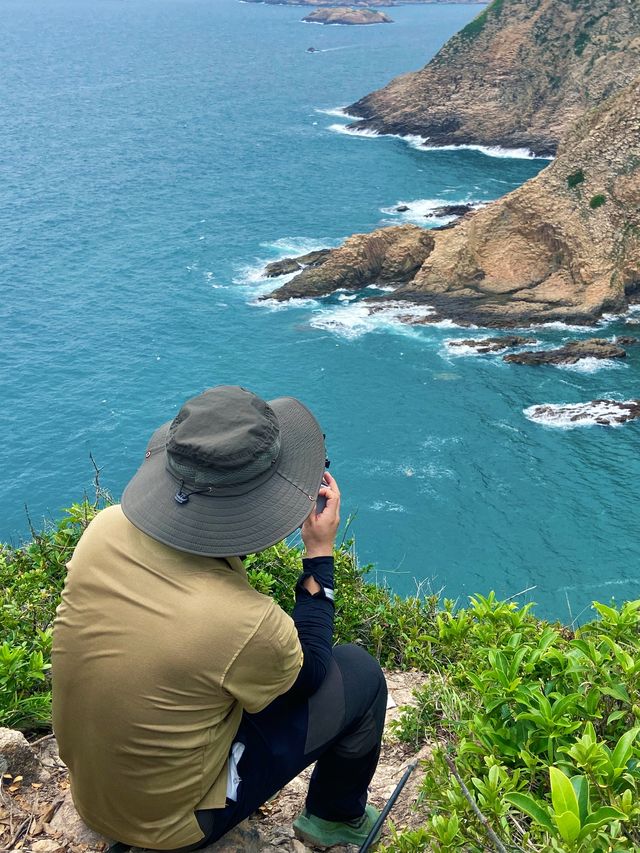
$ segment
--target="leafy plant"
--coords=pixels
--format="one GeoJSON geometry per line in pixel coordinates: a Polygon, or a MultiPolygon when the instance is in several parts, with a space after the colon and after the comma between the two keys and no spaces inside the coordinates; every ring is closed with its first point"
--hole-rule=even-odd
{"type": "Polygon", "coordinates": [[[606,203],[606,196],[603,194],[597,194],[592,197],[589,203],[591,209],[596,209],[600,207],[606,203]]]}

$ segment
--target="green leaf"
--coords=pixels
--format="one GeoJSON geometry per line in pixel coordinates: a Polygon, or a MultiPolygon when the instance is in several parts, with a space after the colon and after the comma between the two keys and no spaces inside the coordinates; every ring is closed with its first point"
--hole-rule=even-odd
{"type": "Polygon", "coordinates": [[[554,817],[559,833],[565,842],[572,843],[578,838],[581,828],[580,820],[572,811],[566,811],[559,814],[557,812],[554,817]]]}
{"type": "Polygon", "coordinates": [[[504,795],[504,801],[512,805],[529,816],[533,820],[551,833],[555,833],[555,829],[548,810],[532,797],[526,794],[518,793],[515,792],[504,795]]]}
{"type": "Polygon", "coordinates": [[[632,754],[633,744],[640,731],[640,727],[635,727],[621,736],[614,750],[611,758],[614,768],[625,768],[632,754]]]}
{"type": "Polygon", "coordinates": [[[553,807],[557,816],[569,812],[575,817],[578,822],[578,831],[580,822],[579,818],[580,814],[578,800],[572,784],[568,777],[559,769],[552,766],[549,770],[551,785],[551,791],[553,807]]]}
{"type": "Polygon", "coordinates": [[[581,840],[591,833],[614,820],[624,820],[628,817],[622,812],[614,807],[606,806],[600,808],[595,812],[589,816],[587,820],[584,824],[578,838],[581,840]]]}
{"type": "Polygon", "coordinates": [[[579,807],[579,819],[583,825],[589,814],[590,807],[589,796],[589,784],[586,777],[579,775],[574,775],[570,780],[577,798],[579,807]]]}
{"type": "Polygon", "coordinates": [[[630,704],[631,700],[625,685],[621,684],[608,684],[610,685],[600,687],[602,693],[613,697],[623,702],[630,704]]]}

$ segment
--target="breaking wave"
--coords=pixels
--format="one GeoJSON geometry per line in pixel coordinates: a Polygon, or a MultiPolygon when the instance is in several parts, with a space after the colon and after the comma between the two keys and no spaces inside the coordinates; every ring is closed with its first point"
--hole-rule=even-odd
{"type": "Polygon", "coordinates": [[[545,426],[566,429],[588,426],[621,426],[630,419],[630,407],[638,408],[638,401],[630,400],[623,401],[607,400],[597,400],[592,402],[573,404],[544,404],[531,406],[523,410],[524,415],[531,421],[545,426]]]}

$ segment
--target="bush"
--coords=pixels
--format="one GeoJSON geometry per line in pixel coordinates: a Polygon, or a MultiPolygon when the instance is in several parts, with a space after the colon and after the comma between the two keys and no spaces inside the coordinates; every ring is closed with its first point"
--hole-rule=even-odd
{"type": "Polygon", "coordinates": [[[592,197],[589,204],[591,209],[596,209],[600,207],[606,203],[606,196],[602,194],[598,194],[592,197]]]}
{"type": "MultiPolygon", "coordinates": [[[[578,853],[640,849],[640,600],[616,608],[594,603],[600,619],[573,632],[534,620],[527,608],[499,602],[493,595],[472,597],[470,608],[437,616],[438,632],[432,639],[432,653],[439,667],[417,695],[418,707],[406,710],[395,728],[401,739],[416,742],[429,738],[439,743],[423,784],[421,802],[433,850],[485,850],[490,846],[485,829],[470,803],[474,802],[507,849],[574,851],[578,853]],[[465,782],[469,797],[464,792],[456,774],[465,782]]],[[[385,850],[406,853],[425,849],[398,833],[385,850]]]]}
{"type": "Polygon", "coordinates": [[[584,171],[580,170],[576,172],[571,174],[567,178],[567,184],[570,189],[574,188],[584,181],[585,177],[583,172],[584,171]]]}

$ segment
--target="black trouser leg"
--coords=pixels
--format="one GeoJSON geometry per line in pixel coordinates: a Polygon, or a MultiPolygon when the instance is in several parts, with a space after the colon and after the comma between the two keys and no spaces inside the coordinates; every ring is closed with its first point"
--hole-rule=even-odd
{"type": "Polygon", "coordinates": [[[356,646],[345,646],[334,649],[334,658],[348,687],[344,690],[346,727],[337,739],[318,758],[311,780],[306,805],[311,813],[326,820],[345,821],[362,815],[366,806],[368,786],[374,774],[378,762],[385,717],[387,694],[386,682],[376,661],[356,646]]]}
{"type": "Polygon", "coordinates": [[[317,760],[307,799],[309,812],[328,820],[346,820],[362,816],[366,803],[368,785],[375,771],[380,749],[386,704],[386,684],[378,663],[359,646],[336,646],[328,675],[318,691],[306,701],[283,695],[258,714],[244,714],[236,739],[246,746],[238,765],[241,781],[236,802],[228,802],[225,809],[199,810],[196,814],[205,836],[197,846],[202,847],[218,839],[248,816],[305,768],[317,760]]]}

